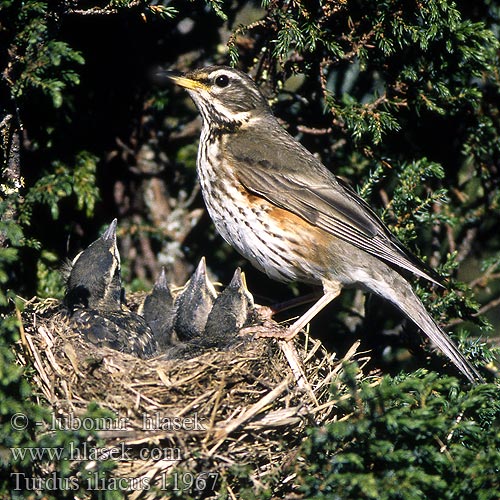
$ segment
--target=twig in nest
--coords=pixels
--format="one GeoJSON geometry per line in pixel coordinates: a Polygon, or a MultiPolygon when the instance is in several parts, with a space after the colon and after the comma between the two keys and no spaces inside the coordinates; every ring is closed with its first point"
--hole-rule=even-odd
{"type": "Polygon", "coordinates": [[[318,402],[305,373],[299,356],[295,347],[292,342],[286,341],[279,341],[280,348],[285,356],[292,371],[295,377],[298,387],[305,390],[308,394],[311,400],[315,406],[318,406],[318,402]]]}
{"type": "Polygon", "coordinates": [[[212,447],[207,456],[212,456],[215,452],[223,443],[226,438],[233,432],[255,416],[274,401],[288,388],[292,378],[289,376],[274,389],[246,410],[237,418],[230,422],[224,427],[217,430],[214,437],[219,442],[214,446],[212,447]]]}

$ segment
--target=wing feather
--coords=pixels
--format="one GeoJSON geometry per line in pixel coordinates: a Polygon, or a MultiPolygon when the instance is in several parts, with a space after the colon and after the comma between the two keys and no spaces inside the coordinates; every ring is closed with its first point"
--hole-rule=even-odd
{"type": "Polygon", "coordinates": [[[440,284],[436,273],[406,249],[392,234],[366,202],[350,188],[342,183],[304,148],[290,137],[290,140],[279,153],[269,157],[270,151],[254,150],[251,157],[240,148],[237,141],[231,141],[231,152],[238,166],[237,176],[248,191],[263,197],[272,203],[301,217],[310,223],[347,242],[401,269],[409,271],[434,283],[440,284]],[[297,158],[307,160],[297,166],[297,158]],[[290,168],[291,161],[294,166],[290,168]]]}

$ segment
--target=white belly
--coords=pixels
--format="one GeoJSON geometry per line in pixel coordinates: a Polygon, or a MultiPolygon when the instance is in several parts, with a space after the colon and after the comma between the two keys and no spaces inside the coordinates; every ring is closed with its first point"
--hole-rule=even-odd
{"type": "MultiPolygon", "coordinates": [[[[253,202],[249,204],[249,196],[242,188],[219,156],[218,160],[215,165],[211,165],[207,162],[205,154],[200,150],[198,156],[198,174],[205,203],[209,214],[217,230],[227,243],[233,247],[256,267],[267,274],[270,278],[280,281],[299,281],[315,283],[311,278],[313,270],[302,269],[290,260],[290,254],[285,245],[286,241],[281,227],[271,218],[265,215],[269,208],[268,201],[251,196],[253,202]]],[[[217,158],[214,144],[210,144],[207,153],[211,158],[217,158]]]]}

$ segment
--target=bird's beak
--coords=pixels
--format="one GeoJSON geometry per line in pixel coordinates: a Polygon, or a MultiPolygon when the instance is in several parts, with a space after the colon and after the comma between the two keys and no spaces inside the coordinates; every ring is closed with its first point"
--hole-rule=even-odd
{"type": "Polygon", "coordinates": [[[176,84],[186,89],[191,90],[197,91],[202,90],[208,91],[209,87],[202,83],[196,80],[183,76],[181,76],[173,72],[167,71],[162,71],[157,73],[157,77],[165,77],[172,81],[176,84]]]}

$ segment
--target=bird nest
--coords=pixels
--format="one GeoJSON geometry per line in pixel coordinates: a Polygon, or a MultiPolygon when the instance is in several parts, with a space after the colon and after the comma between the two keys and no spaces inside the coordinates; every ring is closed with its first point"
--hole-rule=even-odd
{"type": "Polygon", "coordinates": [[[81,426],[90,403],[96,403],[116,417],[96,421],[95,434],[100,441],[99,453],[91,456],[85,469],[90,469],[110,455],[109,449],[122,450],[111,475],[129,498],[163,498],[177,494],[209,497],[223,490],[235,499],[243,486],[257,490],[272,479],[276,489],[286,483],[288,491],[293,490],[293,478],[285,466],[297,453],[307,426],[324,424],[340,418],[330,389],[332,384],[337,384],[339,395],[348,392],[340,381],[344,361],[356,357],[361,366],[368,360],[357,352],[357,341],[342,359],[326,351],[320,342],[308,336],[300,336],[292,342],[256,338],[250,333],[236,335],[230,349],[208,348],[189,359],[167,359],[160,357],[145,360],[104,347],[97,347],[70,329],[60,302],[50,299],[28,303],[23,316],[22,349],[17,353],[20,363],[34,366],[33,381],[41,396],[52,409],[55,422],[61,423],[61,428],[81,426]]]}

